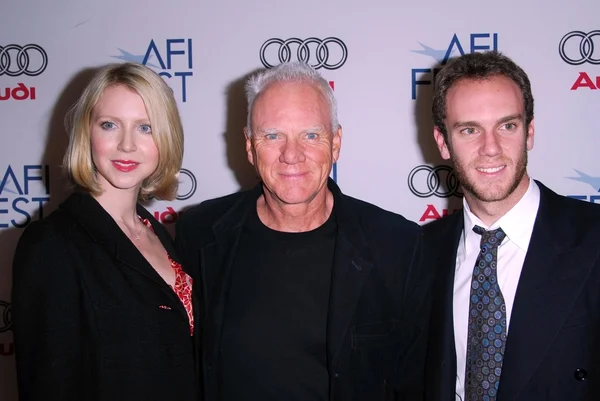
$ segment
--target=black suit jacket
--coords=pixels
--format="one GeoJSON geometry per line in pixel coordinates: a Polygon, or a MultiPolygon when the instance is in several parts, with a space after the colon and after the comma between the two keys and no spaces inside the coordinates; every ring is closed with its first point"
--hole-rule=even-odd
{"type": "MultiPolygon", "coordinates": [[[[515,295],[497,401],[591,401],[600,399],[600,206],[560,196],[536,181],[540,189],[540,204],[528,250],[515,295]]],[[[459,212],[425,226],[425,247],[430,263],[437,265],[437,274],[432,312],[430,342],[427,360],[427,401],[455,401],[456,359],[453,325],[453,290],[456,255],[463,226],[463,213],[459,212]]]]}
{"type": "MultiPolygon", "coordinates": [[[[77,193],[72,195],[49,216],[28,226],[19,241],[13,264],[13,294],[14,336],[20,400],[74,400],[128,400],[193,400],[197,398],[197,375],[195,371],[194,346],[185,309],[177,296],[133,245],[111,217],[90,195],[77,193]]],[[[142,206],[137,211],[141,217],[150,219],[154,231],[171,257],[179,260],[168,232],[142,206]]]]}
{"type": "MultiPolygon", "coordinates": [[[[420,247],[421,228],[397,215],[356,199],[343,195],[335,183],[330,179],[329,188],[333,194],[338,228],[333,270],[327,330],[328,367],[330,382],[330,400],[380,400],[403,399],[417,385],[424,363],[428,309],[428,272],[418,269],[417,263],[420,247]]],[[[219,401],[219,360],[220,338],[232,264],[236,256],[236,249],[246,217],[253,208],[262,192],[260,183],[254,190],[207,201],[184,213],[177,225],[176,241],[183,255],[185,264],[191,269],[197,269],[196,276],[203,289],[201,317],[197,320],[203,324],[202,359],[205,400],[219,401]]]]}

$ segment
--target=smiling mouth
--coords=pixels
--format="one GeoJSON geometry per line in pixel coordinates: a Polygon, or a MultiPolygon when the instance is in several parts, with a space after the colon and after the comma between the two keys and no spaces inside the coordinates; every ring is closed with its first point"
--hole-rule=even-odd
{"type": "Polygon", "coordinates": [[[279,175],[283,176],[285,178],[297,178],[305,176],[308,173],[283,173],[279,175]]]}
{"type": "Polygon", "coordinates": [[[495,167],[481,168],[477,168],[477,170],[484,173],[491,174],[496,173],[506,168],[506,165],[502,165],[502,166],[495,167]]]}
{"type": "Polygon", "coordinates": [[[130,171],[136,168],[139,164],[138,162],[126,160],[113,160],[112,162],[115,167],[116,168],[121,171],[130,171]]]}

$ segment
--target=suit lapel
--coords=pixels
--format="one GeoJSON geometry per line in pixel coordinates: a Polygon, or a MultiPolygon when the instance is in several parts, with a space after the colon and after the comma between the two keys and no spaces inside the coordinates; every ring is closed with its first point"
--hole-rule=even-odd
{"type": "Polygon", "coordinates": [[[453,303],[454,281],[457,250],[464,224],[463,212],[458,212],[429,227],[425,226],[425,263],[430,263],[436,265],[436,278],[434,286],[433,300],[427,368],[428,373],[427,400],[454,400],[455,396],[457,367],[453,315],[453,303]],[[444,224],[441,228],[435,226],[435,224],[444,224]]]}
{"type": "MultiPolygon", "coordinates": [[[[188,320],[185,309],[174,292],[127,237],[108,213],[92,196],[86,193],[76,192],[69,197],[60,207],[66,211],[77,220],[92,240],[102,247],[109,256],[115,261],[116,265],[134,271],[158,286],[171,297],[178,313],[182,319],[188,320]]],[[[166,232],[147,210],[138,204],[137,211],[139,216],[150,220],[155,233],[171,257],[177,260],[177,256],[171,240],[166,232]]]]}
{"type": "Polygon", "coordinates": [[[373,266],[372,262],[369,257],[356,248],[341,230],[338,223],[338,234],[336,240],[336,247],[334,259],[329,307],[327,334],[327,353],[328,367],[331,373],[338,354],[341,348],[358,302],[364,284],[369,273],[373,266]]]}
{"type": "Polygon", "coordinates": [[[218,352],[224,317],[225,307],[229,292],[231,272],[242,230],[249,211],[256,207],[256,201],[262,192],[262,188],[259,184],[230,209],[224,216],[213,225],[213,230],[215,241],[201,246],[200,251],[200,270],[203,286],[203,318],[208,322],[205,326],[211,330],[203,333],[203,348],[213,352],[215,357],[218,352]]]}
{"type": "Polygon", "coordinates": [[[538,183],[541,191],[540,205],[515,297],[507,340],[498,397],[503,401],[514,401],[542,362],[566,319],[594,264],[586,259],[591,253],[578,251],[578,244],[572,240],[577,236],[568,230],[572,225],[565,216],[560,197],[538,183]]]}
{"type": "Polygon", "coordinates": [[[334,209],[337,226],[337,232],[333,266],[327,326],[327,352],[328,370],[332,372],[339,352],[346,337],[365,282],[373,266],[373,262],[360,225],[354,213],[348,206],[339,188],[330,178],[327,185],[334,197],[334,209]]]}
{"type": "MultiPolygon", "coordinates": [[[[75,192],[60,207],[66,211],[78,221],[93,241],[102,246],[107,253],[115,260],[123,264],[139,273],[155,283],[166,287],[166,284],[158,274],[135,247],[104,208],[90,195],[86,193],[75,192]]],[[[150,214],[145,212],[143,217],[148,218],[150,214]]]]}

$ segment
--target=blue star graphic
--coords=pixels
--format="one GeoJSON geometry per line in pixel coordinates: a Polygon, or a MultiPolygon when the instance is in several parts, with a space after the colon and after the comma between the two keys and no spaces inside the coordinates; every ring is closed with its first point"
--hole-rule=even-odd
{"type": "Polygon", "coordinates": [[[443,64],[446,53],[447,50],[437,50],[430,47],[420,42],[418,42],[423,49],[421,50],[412,50],[412,52],[432,57],[434,59],[439,63],[437,64],[443,64]]]}
{"type": "MultiPolygon", "coordinates": [[[[115,56],[111,56],[111,57],[124,61],[134,62],[139,64],[143,64],[143,62],[145,55],[135,55],[122,49],[118,48],[118,49],[121,53],[121,55],[115,56]]],[[[159,68],[159,67],[155,65],[148,62],[145,65],[151,68],[159,68]]]]}
{"type": "Polygon", "coordinates": [[[2,188],[2,191],[0,191],[0,195],[4,192],[12,193],[13,194],[18,195],[18,192],[7,187],[9,185],[13,183],[12,179],[7,179],[7,180],[2,188]]]}
{"type": "Polygon", "coordinates": [[[575,169],[573,170],[580,175],[578,176],[580,177],[566,177],[566,178],[586,183],[593,187],[596,191],[600,192],[600,177],[593,177],[586,174],[575,169]]]}

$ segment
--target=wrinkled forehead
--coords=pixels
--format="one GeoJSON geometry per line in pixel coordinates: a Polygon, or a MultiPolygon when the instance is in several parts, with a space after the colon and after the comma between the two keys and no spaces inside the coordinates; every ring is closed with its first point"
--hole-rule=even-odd
{"type": "Polygon", "coordinates": [[[292,119],[297,119],[301,118],[317,120],[325,120],[321,123],[327,126],[331,125],[330,116],[331,111],[326,97],[322,90],[317,86],[311,83],[299,81],[301,82],[280,82],[271,85],[262,92],[257,98],[253,106],[252,113],[253,125],[257,126],[261,125],[266,120],[279,120],[287,118],[292,119]]]}

